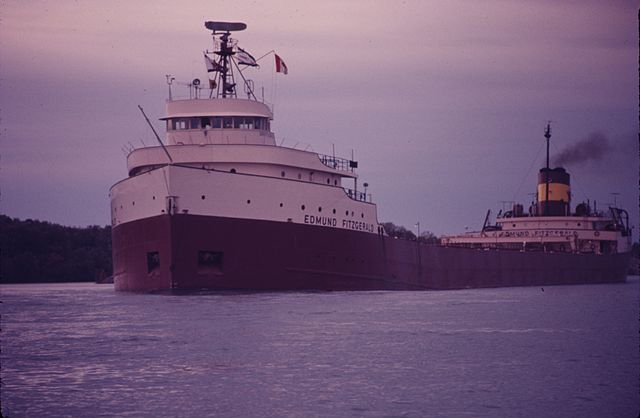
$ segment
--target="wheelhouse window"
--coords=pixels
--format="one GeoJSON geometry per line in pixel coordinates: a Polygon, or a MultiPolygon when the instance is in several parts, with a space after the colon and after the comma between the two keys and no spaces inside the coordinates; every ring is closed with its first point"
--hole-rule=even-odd
{"type": "Polygon", "coordinates": [[[200,118],[194,117],[195,118],[190,118],[190,129],[198,129],[201,127],[200,122],[200,118]]]}
{"type": "Polygon", "coordinates": [[[260,117],[226,116],[227,117],[211,116],[198,116],[200,117],[180,118],[173,118],[167,119],[167,130],[211,129],[225,129],[270,130],[270,123],[268,118],[260,117]]]}
{"type": "Polygon", "coordinates": [[[189,118],[174,118],[169,121],[171,121],[171,125],[172,130],[185,130],[189,129],[190,125],[189,122],[189,118]]]}

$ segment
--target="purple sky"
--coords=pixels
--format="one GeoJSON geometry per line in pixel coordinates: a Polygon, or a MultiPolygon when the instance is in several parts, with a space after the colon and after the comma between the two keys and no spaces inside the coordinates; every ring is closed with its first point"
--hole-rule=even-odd
{"type": "Polygon", "coordinates": [[[601,158],[566,165],[572,176],[574,204],[589,198],[603,208],[614,199],[629,211],[634,227],[638,225],[638,79],[637,2],[625,1],[334,1],[312,2],[288,1],[97,1],[82,0],[30,1],[8,0],[0,6],[0,76],[1,212],[14,217],[39,219],[76,226],[109,224],[109,187],[127,175],[123,148],[155,142],[136,106],[140,103],[153,120],[162,116],[167,89],[164,75],[171,73],[180,81],[206,77],[201,51],[212,46],[204,20],[245,21],[249,29],[236,35],[243,47],[257,57],[275,48],[286,62],[290,75],[273,74],[273,57],[263,60],[260,72],[248,74],[266,89],[266,98],[275,103],[274,129],[278,143],[323,153],[350,156],[352,148],[360,165],[361,182],[367,182],[378,207],[379,219],[411,227],[416,223],[440,235],[481,227],[487,209],[500,209],[503,201],[515,200],[527,204],[535,190],[536,172],[544,163],[544,125],[552,120],[552,153],[556,154],[595,135],[609,141],[601,158]]]}

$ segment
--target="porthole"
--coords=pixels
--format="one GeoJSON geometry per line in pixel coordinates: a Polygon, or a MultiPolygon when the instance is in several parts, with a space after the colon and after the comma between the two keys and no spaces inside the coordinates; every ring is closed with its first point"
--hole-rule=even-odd
{"type": "Polygon", "coordinates": [[[302,205],[301,207],[301,211],[302,209],[304,212],[305,208],[305,205],[302,205]]]}
{"type": "Polygon", "coordinates": [[[330,179],[327,178],[327,184],[330,184],[330,179]]]}
{"type": "Polygon", "coordinates": [[[152,200],[155,200],[157,198],[154,196],[153,195],[152,200]]]}
{"type": "Polygon", "coordinates": [[[280,203],[279,206],[282,207],[283,207],[283,203],[280,203]]]}
{"type": "Polygon", "coordinates": [[[281,171],[281,177],[285,177],[285,171],[281,171]]]}
{"type": "Polygon", "coordinates": [[[205,195],[202,195],[201,198],[203,200],[205,200],[205,195]]]}
{"type": "Polygon", "coordinates": [[[577,226],[581,226],[581,223],[579,222],[578,221],[577,226]]]}
{"type": "Polygon", "coordinates": [[[318,207],[318,212],[322,212],[322,207],[318,207]]]}
{"type": "Polygon", "coordinates": [[[337,185],[337,180],[334,180],[334,185],[338,186],[337,185]]]}
{"type": "Polygon", "coordinates": [[[298,177],[299,181],[302,177],[300,173],[299,173],[297,177],[298,177]]]}
{"type": "Polygon", "coordinates": [[[249,198],[247,201],[247,204],[250,204],[251,202],[251,201],[249,198]]]}
{"type": "Polygon", "coordinates": [[[335,208],[332,210],[333,214],[336,214],[336,209],[335,208]]]}
{"type": "Polygon", "coordinates": [[[364,214],[362,212],[361,214],[361,218],[364,218],[364,214]]]}
{"type": "Polygon", "coordinates": [[[512,224],[512,227],[515,228],[516,226],[516,224],[512,224]]]}
{"type": "Polygon", "coordinates": [[[354,214],[354,211],[351,211],[351,215],[353,218],[354,214]]]}
{"type": "Polygon", "coordinates": [[[135,206],[135,201],[133,201],[132,204],[132,206],[135,206]]]}
{"type": "Polygon", "coordinates": [[[349,215],[349,211],[347,210],[345,213],[346,217],[347,216],[349,215]]]}
{"type": "Polygon", "coordinates": [[[231,168],[233,169],[230,169],[230,173],[236,173],[236,169],[235,168],[231,168]]]}

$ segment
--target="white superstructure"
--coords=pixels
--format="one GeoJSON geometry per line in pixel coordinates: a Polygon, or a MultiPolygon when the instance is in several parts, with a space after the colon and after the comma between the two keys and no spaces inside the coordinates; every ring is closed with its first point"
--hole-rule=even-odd
{"type": "Polygon", "coordinates": [[[114,185],[110,190],[112,226],[163,214],[172,213],[291,222],[334,228],[342,228],[370,233],[383,233],[377,221],[376,207],[369,196],[358,190],[356,161],[278,146],[269,126],[274,116],[269,106],[255,99],[250,90],[249,99],[236,98],[233,74],[238,44],[229,37],[229,27],[219,28],[214,26],[214,53],[218,58],[214,61],[217,75],[209,84],[210,89],[199,88],[199,79],[189,85],[191,99],[175,100],[170,97],[166,104],[166,135],[165,144],[133,150],[127,157],[128,178],[114,185]]]}

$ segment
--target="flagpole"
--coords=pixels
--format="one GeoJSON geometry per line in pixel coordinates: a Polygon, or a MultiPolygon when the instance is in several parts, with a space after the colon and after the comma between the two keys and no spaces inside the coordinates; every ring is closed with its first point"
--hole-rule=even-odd
{"type": "Polygon", "coordinates": [[[275,50],[271,50],[255,60],[257,61],[255,62],[259,61],[264,58],[270,54],[275,54],[275,50]]]}
{"type": "MultiPolygon", "coordinates": [[[[231,61],[234,64],[245,84],[245,86],[249,86],[249,84],[243,74],[237,63],[233,58],[231,61]]],[[[257,102],[257,99],[252,89],[250,88],[249,88],[248,93],[250,94],[250,98],[252,96],[257,102]]]]}

